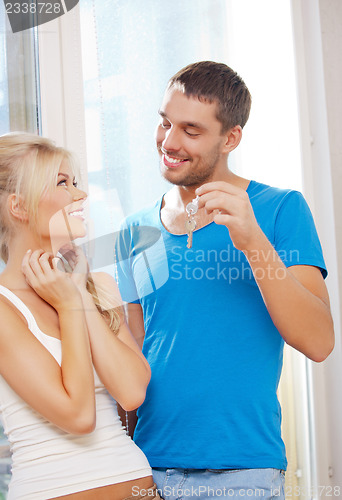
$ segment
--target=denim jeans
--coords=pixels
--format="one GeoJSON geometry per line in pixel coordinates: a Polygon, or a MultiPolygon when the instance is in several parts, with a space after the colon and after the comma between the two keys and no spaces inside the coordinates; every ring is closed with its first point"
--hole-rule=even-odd
{"type": "Polygon", "coordinates": [[[243,500],[254,499],[273,500],[285,500],[284,489],[284,483],[285,479],[284,472],[277,469],[253,469],[227,470],[219,471],[207,469],[153,469],[153,477],[161,496],[166,500],[184,500],[197,499],[206,500],[220,498],[231,498],[243,500]]]}

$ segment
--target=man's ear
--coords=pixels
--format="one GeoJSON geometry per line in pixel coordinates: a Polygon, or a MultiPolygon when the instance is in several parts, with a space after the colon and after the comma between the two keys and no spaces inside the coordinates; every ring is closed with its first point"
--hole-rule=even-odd
{"type": "Polygon", "coordinates": [[[8,196],[7,202],[9,213],[16,219],[22,222],[26,222],[28,219],[28,215],[27,211],[25,207],[24,201],[22,197],[17,195],[13,193],[8,196]]]}
{"type": "Polygon", "coordinates": [[[225,134],[226,141],[223,148],[223,153],[229,153],[235,149],[239,144],[241,140],[242,136],[242,127],[239,125],[237,125],[232,128],[228,130],[225,134]]]}

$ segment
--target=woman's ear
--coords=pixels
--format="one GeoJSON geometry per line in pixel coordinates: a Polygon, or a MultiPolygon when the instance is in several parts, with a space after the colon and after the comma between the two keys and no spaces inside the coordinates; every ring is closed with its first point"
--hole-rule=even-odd
{"type": "Polygon", "coordinates": [[[24,222],[28,221],[28,215],[27,211],[25,207],[24,201],[22,197],[17,195],[13,193],[9,195],[7,201],[9,213],[16,219],[22,222],[24,222]]]}
{"type": "Polygon", "coordinates": [[[242,128],[240,125],[236,125],[225,133],[226,141],[223,148],[223,153],[229,153],[235,149],[239,144],[241,140],[242,136],[242,128]]]}

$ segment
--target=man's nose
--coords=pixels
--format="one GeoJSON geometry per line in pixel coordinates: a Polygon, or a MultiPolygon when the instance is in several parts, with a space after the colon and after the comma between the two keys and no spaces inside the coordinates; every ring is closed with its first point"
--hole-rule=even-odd
{"type": "Polygon", "coordinates": [[[166,130],[165,135],[165,137],[162,143],[162,146],[164,150],[169,151],[177,151],[181,148],[181,144],[179,132],[178,130],[172,127],[170,129],[166,130]]]}

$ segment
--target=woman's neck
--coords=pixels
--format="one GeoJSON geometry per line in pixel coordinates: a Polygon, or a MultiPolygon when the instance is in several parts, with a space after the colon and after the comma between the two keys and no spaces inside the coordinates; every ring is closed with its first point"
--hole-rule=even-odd
{"type": "Polygon", "coordinates": [[[11,289],[29,289],[31,288],[27,283],[21,268],[23,259],[26,252],[30,249],[34,251],[42,248],[46,251],[51,252],[51,246],[47,245],[44,245],[44,242],[37,242],[36,238],[22,234],[11,239],[8,248],[8,253],[9,257],[4,270],[0,276],[0,283],[11,289]],[[48,247],[50,248],[44,248],[44,246],[48,247]]]}

